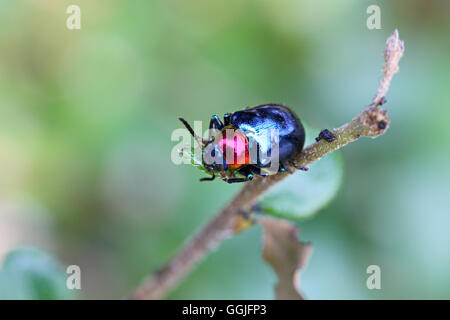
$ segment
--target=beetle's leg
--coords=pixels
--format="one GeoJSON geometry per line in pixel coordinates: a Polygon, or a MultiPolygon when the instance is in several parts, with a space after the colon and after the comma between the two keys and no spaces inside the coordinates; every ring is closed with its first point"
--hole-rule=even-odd
{"type": "Polygon", "coordinates": [[[253,175],[256,175],[261,176],[265,178],[269,177],[270,173],[269,171],[263,168],[260,168],[254,165],[250,165],[249,164],[248,169],[253,175]]]}
{"type": "Polygon", "coordinates": [[[201,178],[200,181],[213,181],[216,177],[214,171],[212,172],[212,176],[210,177],[201,178]]]}
{"type": "Polygon", "coordinates": [[[310,169],[307,167],[298,165],[296,162],[292,161],[291,162],[290,164],[296,168],[296,169],[304,171],[308,171],[310,169]]]}
{"type": "Polygon", "coordinates": [[[286,162],[287,163],[282,163],[280,167],[280,172],[282,172],[286,171],[291,174],[294,173],[294,172],[289,164],[286,162]]]}
{"type": "Polygon", "coordinates": [[[284,173],[286,171],[287,171],[283,164],[284,163],[280,163],[279,170],[279,172],[284,173]]]}
{"type": "Polygon", "coordinates": [[[225,181],[230,184],[233,183],[240,183],[249,181],[251,179],[245,178],[229,178],[225,181]]]}
{"type": "Polygon", "coordinates": [[[261,169],[255,166],[251,165],[246,165],[239,169],[239,173],[244,176],[249,177],[250,177],[249,180],[252,180],[254,176],[265,176],[265,174],[261,173],[261,169]]]}
{"type": "Polygon", "coordinates": [[[253,180],[254,174],[250,167],[249,165],[249,167],[245,167],[240,170],[239,171],[240,174],[245,176],[245,178],[229,178],[225,181],[231,184],[232,183],[236,183],[245,182],[253,180]]]}
{"type": "Polygon", "coordinates": [[[226,126],[230,125],[231,121],[231,113],[226,113],[224,116],[224,126],[226,126]]]}

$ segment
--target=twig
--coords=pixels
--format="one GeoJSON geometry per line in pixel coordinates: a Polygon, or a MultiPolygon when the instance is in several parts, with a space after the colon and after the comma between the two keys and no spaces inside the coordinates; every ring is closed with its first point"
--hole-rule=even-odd
{"type": "MultiPolygon", "coordinates": [[[[164,297],[210,250],[219,244],[225,239],[231,237],[237,232],[238,226],[242,221],[242,212],[249,212],[263,194],[271,187],[286,177],[290,173],[284,172],[264,178],[256,177],[252,182],[247,182],[236,196],[205,226],[192,238],[188,240],[183,248],[168,264],[145,280],[141,286],[131,295],[131,299],[159,299],[164,297]]],[[[386,116],[386,110],[381,110],[377,108],[386,102],[385,98],[393,75],[399,70],[398,64],[404,52],[403,42],[399,38],[398,32],[396,29],[387,40],[384,54],[385,62],[383,70],[383,76],[376,95],[369,106],[349,122],[332,131],[335,138],[333,142],[321,140],[310,145],[304,149],[294,161],[297,167],[306,167],[331,152],[362,137],[376,137],[383,134],[388,128],[390,121],[386,116]]]]}

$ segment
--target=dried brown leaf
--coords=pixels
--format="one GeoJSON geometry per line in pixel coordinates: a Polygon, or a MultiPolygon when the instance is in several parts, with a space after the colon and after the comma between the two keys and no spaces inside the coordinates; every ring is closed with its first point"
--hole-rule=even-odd
{"type": "Polygon", "coordinates": [[[276,299],[283,300],[296,300],[303,299],[300,289],[300,272],[306,265],[312,250],[311,244],[300,242],[298,238],[298,229],[292,224],[285,220],[269,218],[259,218],[258,221],[263,227],[264,231],[263,240],[263,250],[262,254],[264,259],[274,270],[278,278],[278,282],[275,287],[275,291],[276,299]]]}

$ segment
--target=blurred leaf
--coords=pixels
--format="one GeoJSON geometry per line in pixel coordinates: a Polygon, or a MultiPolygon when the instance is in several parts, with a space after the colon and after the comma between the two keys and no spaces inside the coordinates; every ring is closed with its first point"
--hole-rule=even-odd
{"type": "Polygon", "coordinates": [[[334,153],[311,165],[309,171],[305,172],[297,172],[288,177],[280,183],[274,186],[263,198],[259,204],[263,213],[288,219],[297,220],[308,218],[312,216],[317,212],[328,204],[336,195],[342,180],[343,167],[340,155],[335,152],[334,153]]]}
{"type": "Polygon", "coordinates": [[[26,299],[45,300],[68,299],[74,298],[73,291],[66,288],[66,274],[63,266],[46,253],[32,248],[20,248],[8,254],[0,271],[0,299],[26,299]]]}
{"type": "Polygon", "coordinates": [[[266,262],[271,265],[278,278],[278,282],[275,287],[276,298],[282,300],[298,300],[303,298],[300,292],[300,270],[305,267],[312,250],[311,244],[303,243],[298,240],[298,232],[297,228],[286,220],[282,220],[270,218],[259,218],[258,221],[264,227],[263,246],[263,257],[266,262]]]}
{"type": "MultiPolygon", "coordinates": [[[[262,212],[266,214],[292,220],[299,220],[311,217],[330,202],[335,196],[341,184],[343,173],[343,166],[340,151],[336,151],[313,163],[306,172],[296,172],[285,179],[280,183],[271,188],[259,203],[262,212]]],[[[309,134],[306,146],[313,141],[317,134],[309,134]]],[[[320,130],[312,130],[307,128],[307,133],[318,132],[320,130]]]]}

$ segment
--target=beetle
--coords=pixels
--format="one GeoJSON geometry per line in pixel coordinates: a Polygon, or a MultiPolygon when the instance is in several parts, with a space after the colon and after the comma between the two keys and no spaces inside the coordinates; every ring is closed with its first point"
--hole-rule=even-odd
{"type": "Polygon", "coordinates": [[[209,125],[208,139],[200,139],[194,132],[191,126],[182,118],[178,118],[197,141],[202,144],[202,160],[205,171],[211,174],[211,177],[203,178],[199,181],[213,181],[216,177],[217,172],[223,181],[230,183],[246,182],[253,179],[254,175],[266,177],[271,173],[271,160],[260,156],[261,152],[272,155],[275,151],[275,142],[278,152],[278,172],[288,171],[292,173],[291,165],[298,169],[306,170],[302,167],[295,164],[294,158],[302,151],[305,140],[305,133],[303,125],[294,112],[284,105],[271,103],[260,105],[231,113],[224,114],[223,123],[217,115],[212,116],[209,125]],[[277,130],[278,136],[275,141],[269,140],[265,130],[277,130]],[[215,156],[221,155],[220,161],[206,161],[208,155],[215,156]],[[259,154],[249,153],[249,149],[258,150],[259,154]],[[231,154],[231,159],[223,156],[231,154]]]}

